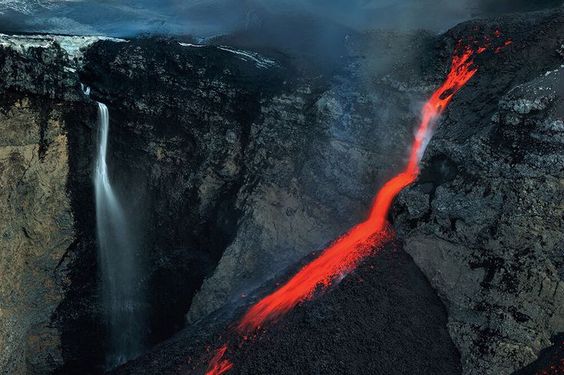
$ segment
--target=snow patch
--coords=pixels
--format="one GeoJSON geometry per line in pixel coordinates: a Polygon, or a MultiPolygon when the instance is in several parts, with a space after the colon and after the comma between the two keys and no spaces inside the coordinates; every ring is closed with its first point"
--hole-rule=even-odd
{"type": "Polygon", "coordinates": [[[116,42],[124,42],[126,40],[101,36],[70,36],[48,35],[12,35],[0,34],[0,46],[13,49],[20,53],[24,53],[31,48],[49,48],[53,47],[57,44],[73,59],[80,60],[85,50],[94,43],[101,40],[110,40],[116,42]]]}
{"type": "Polygon", "coordinates": [[[253,52],[234,49],[224,46],[219,46],[218,49],[235,54],[242,60],[246,61],[250,61],[255,63],[258,68],[264,69],[275,66],[277,65],[275,61],[260,55],[260,54],[253,52]]]}
{"type": "Polygon", "coordinates": [[[179,43],[181,46],[186,47],[190,47],[197,48],[206,47],[206,45],[202,44],[183,43],[179,43]]]}
{"type": "MultiPolygon", "coordinates": [[[[262,69],[264,69],[278,65],[274,60],[267,58],[257,53],[253,52],[240,50],[232,48],[225,46],[217,46],[217,48],[223,51],[231,53],[237,55],[241,60],[255,63],[256,66],[262,69]]],[[[198,48],[210,46],[205,44],[183,43],[178,44],[184,47],[198,48]]]]}

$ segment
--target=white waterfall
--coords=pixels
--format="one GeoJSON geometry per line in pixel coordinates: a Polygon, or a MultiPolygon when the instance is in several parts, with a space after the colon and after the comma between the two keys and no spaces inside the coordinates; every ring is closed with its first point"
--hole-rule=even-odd
{"type": "Polygon", "coordinates": [[[135,252],[136,248],[123,210],[112,186],[108,172],[107,159],[109,124],[109,112],[107,106],[102,103],[98,103],[98,125],[99,129],[98,142],[98,153],[95,178],[96,215],[99,265],[101,272],[101,279],[102,301],[105,312],[109,340],[106,356],[106,367],[112,368],[133,358],[140,354],[143,349],[143,332],[142,293],[140,287],[140,272],[138,259],[135,252]]]}

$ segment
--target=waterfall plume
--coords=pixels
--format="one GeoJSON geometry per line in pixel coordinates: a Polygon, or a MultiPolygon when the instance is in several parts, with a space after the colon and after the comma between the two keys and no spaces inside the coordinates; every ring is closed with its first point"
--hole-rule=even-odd
{"type": "Polygon", "coordinates": [[[106,354],[106,368],[113,368],[140,354],[143,349],[143,315],[142,310],[143,294],[140,287],[140,265],[137,258],[135,242],[123,209],[111,183],[108,171],[107,159],[109,126],[109,112],[107,106],[102,103],[98,103],[98,153],[95,176],[96,217],[98,248],[98,256],[101,279],[102,302],[105,312],[108,342],[106,354]]]}

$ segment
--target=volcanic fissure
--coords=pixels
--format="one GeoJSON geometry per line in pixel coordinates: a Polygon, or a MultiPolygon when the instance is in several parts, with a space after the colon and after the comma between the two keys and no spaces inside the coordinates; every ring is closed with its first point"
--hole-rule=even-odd
{"type": "MultiPolygon", "coordinates": [[[[367,219],[355,226],[320,253],[318,257],[302,268],[283,285],[251,306],[234,328],[235,335],[247,340],[269,324],[283,316],[301,302],[312,299],[318,291],[325,290],[358,266],[360,262],[372,253],[393,236],[393,232],[387,221],[388,212],[393,201],[400,191],[415,181],[420,173],[419,163],[430,140],[437,120],[458,91],[475,75],[477,68],[474,62],[475,55],[484,53],[491,45],[487,37],[481,46],[464,45],[459,41],[452,56],[450,70],[442,84],[423,105],[420,122],[412,144],[407,165],[399,174],[387,181],[377,193],[367,219]]],[[[222,375],[231,370],[234,365],[227,356],[231,344],[227,341],[217,349],[208,366],[206,375],[222,375]]],[[[497,47],[493,52],[498,53],[502,47],[497,47]]],[[[508,40],[503,45],[508,45],[512,42],[508,40]]]]}

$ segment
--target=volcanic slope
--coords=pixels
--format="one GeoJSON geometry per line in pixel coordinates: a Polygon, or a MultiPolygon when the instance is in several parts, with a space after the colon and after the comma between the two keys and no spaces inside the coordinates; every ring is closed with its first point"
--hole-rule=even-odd
{"type": "MultiPolygon", "coordinates": [[[[520,295],[497,288],[498,278],[481,278],[483,265],[471,262],[457,270],[453,259],[425,264],[426,260],[441,257],[430,245],[425,254],[414,252],[423,275],[401,248],[386,248],[379,254],[368,260],[327,294],[297,307],[284,318],[230,356],[234,366],[231,373],[258,374],[282,374],[293,373],[316,374],[368,374],[457,373],[478,374],[482,366],[493,365],[503,373],[512,372],[504,363],[513,363],[513,370],[534,360],[534,350],[528,358],[499,350],[483,354],[482,341],[463,342],[464,331],[445,321],[445,311],[430,286],[436,289],[449,314],[449,323],[455,319],[479,317],[476,331],[481,331],[495,320],[495,306],[486,306],[455,298],[476,287],[476,295],[488,296],[487,290],[501,290],[498,298],[519,303],[520,295]],[[458,275],[465,283],[440,284],[440,275],[458,275]],[[447,328],[461,352],[463,360],[460,365],[457,351],[445,332],[447,328]]],[[[403,90],[430,85],[427,95],[444,76],[450,54],[458,39],[495,34],[499,29],[514,42],[502,54],[487,53],[477,61],[481,70],[454,101],[439,124],[437,137],[431,141],[430,148],[439,150],[437,139],[447,148],[449,141],[472,140],[475,133],[483,132],[493,136],[478,140],[489,143],[494,150],[497,142],[526,142],[508,129],[501,129],[493,116],[498,110],[498,102],[514,88],[544,75],[549,71],[558,70],[564,55],[558,36],[562,26],[562,11],[548,13],[527,14],[467,23],[438,38],[421,59],[425,78],[415,69],[400,69],[394,78],[385,78],[381,82],[403,90]]],[[[484,144],[473,142],[475,147],[446,149],[443,153],[433,152],[434,158],[425,159],[422,177],[416,187],[401,196],[395,207],[394,221],[402,236],[427,223],[438,226],[437,230],[449,231],[442,222],[434,223],[434,216],[426,215],[430,208],[436,211],[435,187],[453,179],[461,170],[452,165],[455,157],[459,162],[467,155],[479,160],[473,153],[484,144]]],[[[223,329],[216,325],[209,334],[193,333],[197,328],[193,327],[147,355],[120,369],[117,373],[146,374],[202,373],[212,354],[202,349],[208,343],[208,350],[214,350],[222,341],[219,336],[223,329]]],[[[560,294],[538,296],[537,302],[543,306],[543,313],[529,317],[528,322],[512,321],[512,335],[526,330],[531,325],[545,336],[558,327],[558,312],[550,309],[560,294]],[[544,327],[542,323],[547,321],[544,312],[552,314],[553,327],[544,327]]],[[[560,290],[557,270],[562,264],[545,246],[537,251],[549,258],[549,282],[556,285],[556,291],[560,290]]],[[[501,101],[500,107],[519,112],[522,108],[532,113],[540,110],[521,102],[501,101]]],[[[441,207],[457,208],[456,195],[445,196],[441,207]]],[[[550,99],[549,108],[560,108],[561,97],[559,93],[550,99]]],[[[481,182],[494,181],[496,177],[481,169],[481,182]]],[[[449,229],[461,232],[460,236],[473,233],[461,231],[463,222],[459,220],[449,229]]],[[[475,235],[486,241],[496,233],[481,231],[475,235]]],[[[485,160],[496,161],[502,154],[491,152],[485,160]]],[[[540,172],[550,177],[549,164],[545,163],[540,172]]],[[[408,237],[405,245],[412,251],[415,240],[408,237]]],[[[534,154],[535,148],[517,148],[521,151],[534,154]]],[[[491,210],[481,211],[477,208],[485,220],[491,210]]],[[[501,337],[493,335],[492,340],[503,344],[501,337]]],[[[502,127],[510,124],[504,116],[502,127]]],[[[215,316],[207,316],[209,325],[215,316]]],[[[551,344],[545,339],[543,348],[551,344]]],[[[527,156],[517,153],[520,160],[527,156]]],[[[491,195],[484,191],[482,198],[491,195]]]]}

